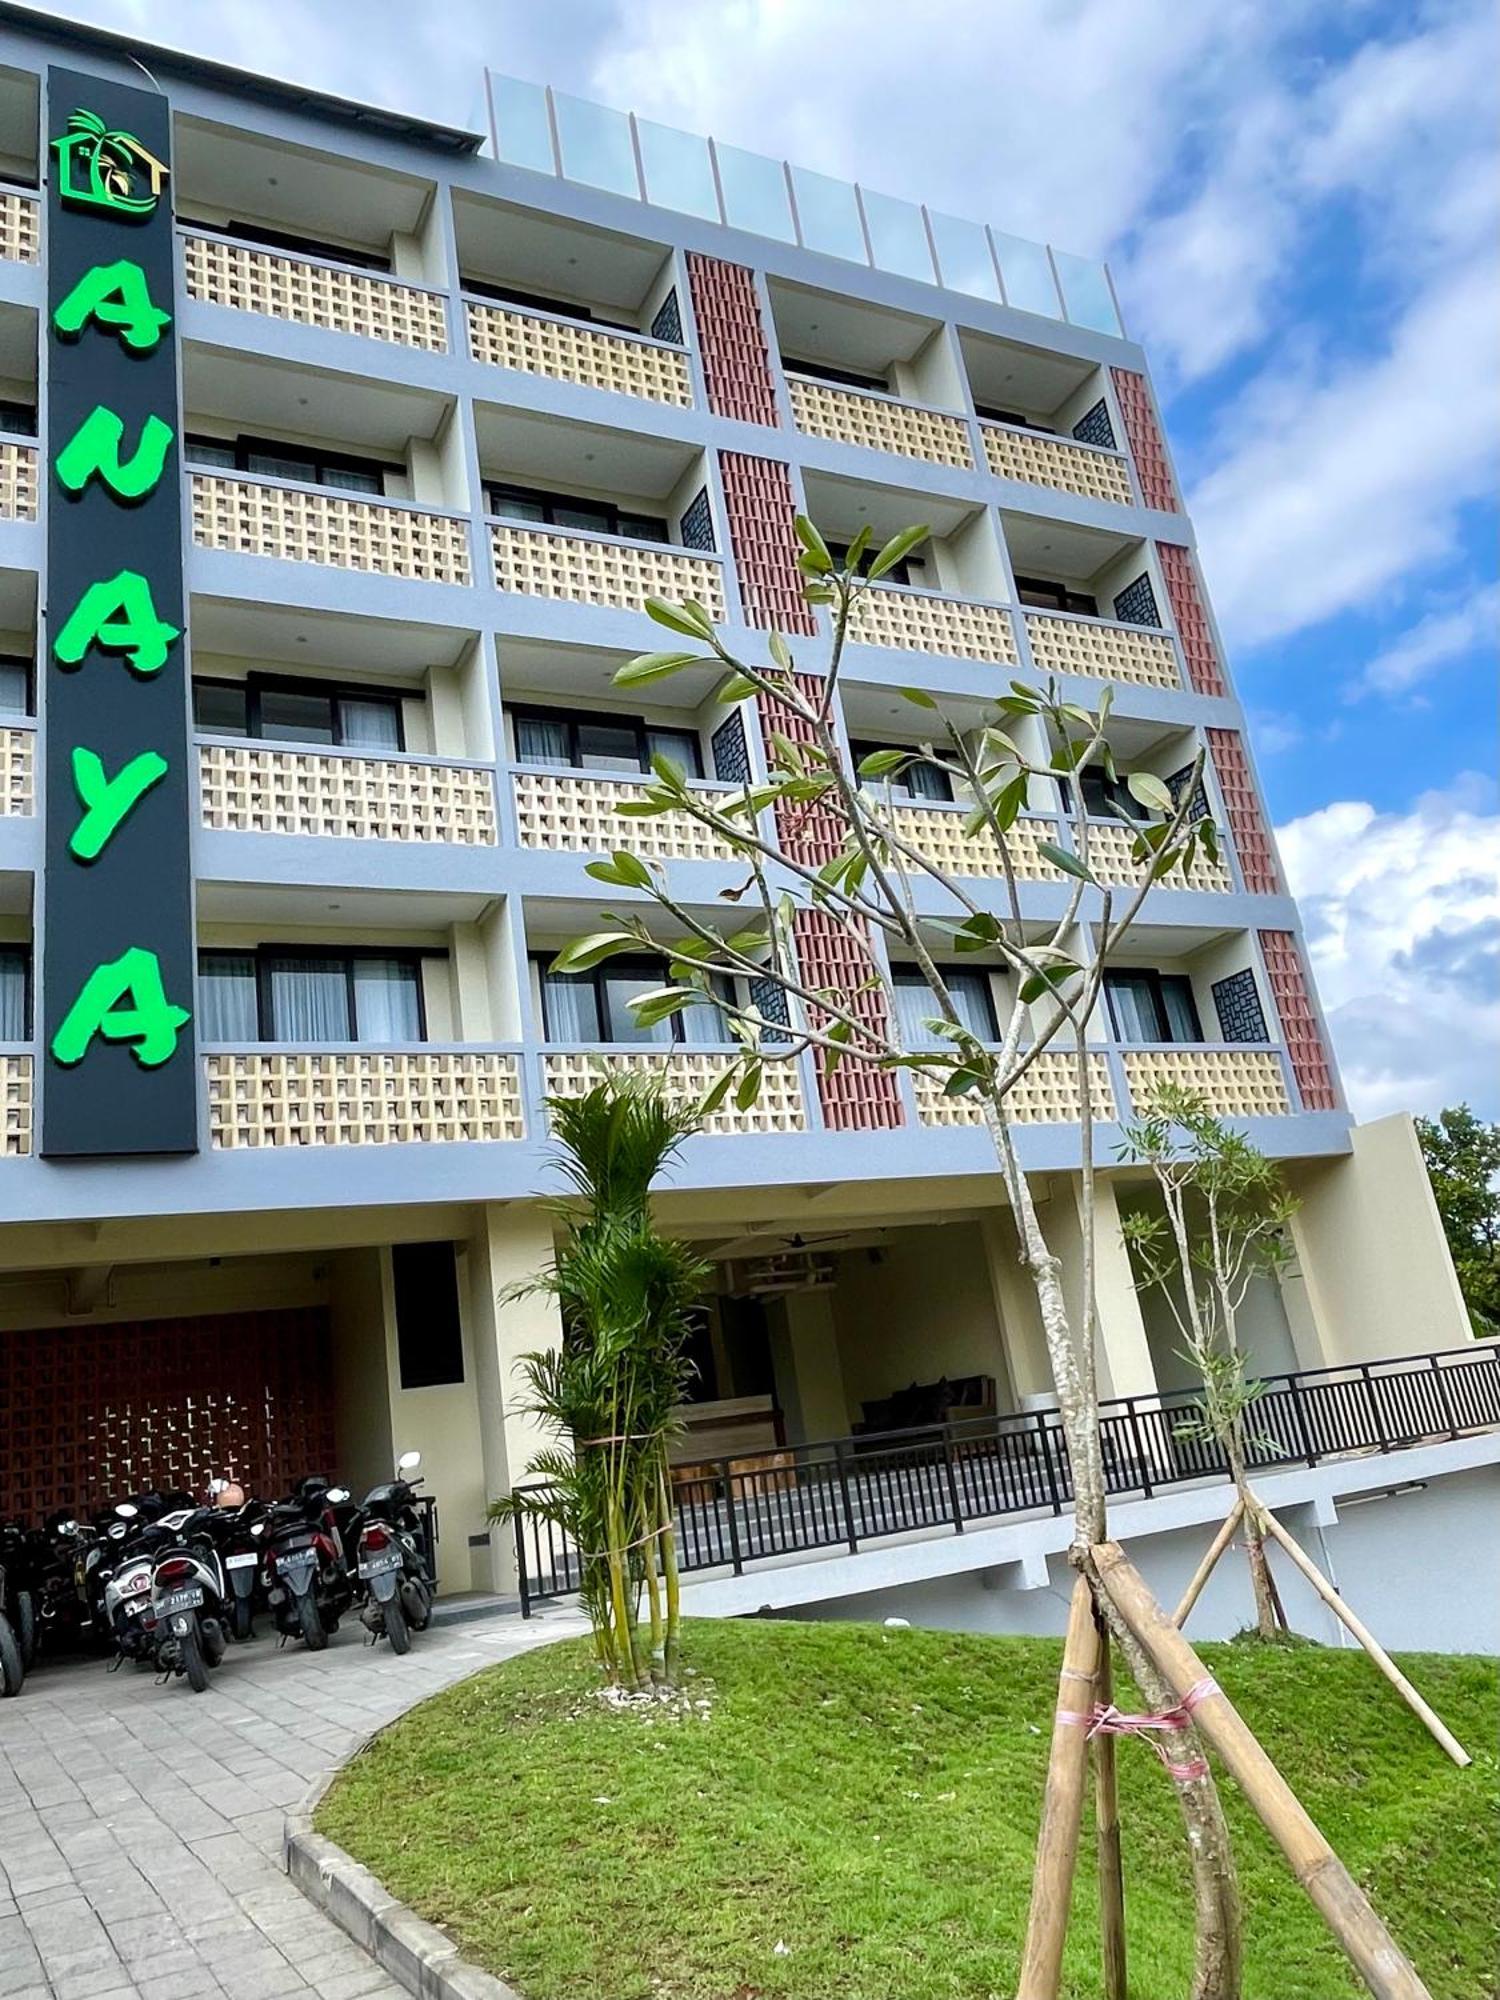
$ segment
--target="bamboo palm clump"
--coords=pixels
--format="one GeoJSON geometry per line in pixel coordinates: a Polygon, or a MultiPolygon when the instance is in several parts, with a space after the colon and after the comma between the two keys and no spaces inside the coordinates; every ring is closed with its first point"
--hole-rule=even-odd
{"type": "Polygon", "coordinates": [[[640,1078],[609,1078],[577,1100],[549,1099],[550,1124],[573,1195],[556,1206],[560,1238],[552,1267],[501,1296],[505,1300],[540,1292],[556,1299],[562,1331],[559,1347],[522,1356],[520,1367],[532,1408],[556,1439],[532,1464],[538,1481],[493,1504],[491,1518],[540,1517],[556,1525],[580,1553],[582,1601],[590,1618],[600,1665],[615,1684],[632,1690],[676,1684],[680,1650],[679,1589],[668,1453],[677,1408],[694,1372],[684,1348],[709,1268],[688,1246],[658,1231],[650,1210],[650,1186],[697,1124],[696,1113],[666,1099],[657,1085],[640,1078]]]}

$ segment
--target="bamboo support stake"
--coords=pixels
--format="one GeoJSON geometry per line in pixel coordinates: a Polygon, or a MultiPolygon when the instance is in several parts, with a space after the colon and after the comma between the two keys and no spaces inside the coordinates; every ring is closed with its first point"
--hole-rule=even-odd
{"type": "MultiPolygon", "coordinates": [[[[1096,1829],[1104,2000],[1127,2000],[1127,1968],[1123,1874],[1116,1777],[1116,1738],[1109,1734],[1099,1734],[1091,1743],[1096,1829]]],[[[1096,1700],[1108,1706],[1112,1701],[1112,1674],[1109,1635],[1101,1626],[1096,1700]]]]}
{"type": "Polygon", "coordinates": [[[1194,1574],[1173,1616],[1173,1624],[1180,1628],[1184,1625],[1216,1564],[1229,1545],[1243,1515],[1244,1505],[1242,1498],[1237,1495],[1230,1512],[1194,1574]]]}
{"type": "Polygon", "coordinates": [[[1096,1699],[1101,1643],[1089,1582],[1082,1575],[1075,1580],[1064,1648],[1022,1964],[1016,2000],[1058,2000],[1062,1962],[1081,1827],[1089,1746],[1086,1729],[1064,1717],[1089,1713],[1096,1699]]]}
{"type": "MultiPolygon", "coordinates": [[[[1288,1860],[1298,1880],[1376,2000],[1433,2000],[1431,1995],[1362,1892],[1223,1691],[1217,1689],[1193,1709],[1193,1721],[1205,1741],[1214,1750],[1288,1860]]],[[[1105,1542],[1090,1551],[1101,1581],[1121,1616],[1180,1700],[1207,1675],[1195,1651],[1154,1599],[1148,1587],[1117,1544],[1105,1542]]]]}
{"type": "Polygon", "coordinates": [[[1452,1760],[1461,1768],[1471,1765],[1471,1757],[1370,1632],[1348,1606],[1313,1561],[1267,1508],[1257,1500],[1265,1531],[1285,1553],[1328,1607],[1350,1632],[1452,1760]]]}

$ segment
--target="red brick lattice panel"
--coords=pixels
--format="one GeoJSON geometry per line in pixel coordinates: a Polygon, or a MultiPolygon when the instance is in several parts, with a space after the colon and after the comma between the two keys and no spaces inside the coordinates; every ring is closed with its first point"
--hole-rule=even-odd
{"type": "Polygon", "coordinates": [[[813,635],[817,630],[815,616],[803,598],[795,528],[796,507],[788,469],[783,462],[725,450],[719,458],[731,544],[736,564],[745,623],[790,634],[813,635]]]}
{"type": "Polygon", "coordinates": [[[694,314],[710,407],[718,416],[775,427],[779,421],[776,393],[753,273],[745,267],[690,251],[687,261],[694,314]]]}
{"type": "Polygon", "coordinates": [[[174,1485],[200,1493],[210,1475],[233,1476],[261,1495],[280,1495],[307,1470],[335,1471],[328,1319],[321,1309],[311,1308],[103,1325],[74,1325],[0,1335],[0,1514],[38,1522],[56,1509],[87,1509],[129,1492],[174,1485]]]}
{"type": "Polygon", "coordinates": [[[1277,893],[1282,885],[1273,845],[1263,817],[1240,735],[1236,731],[1211,727],[1206,730],[1209,751],[1217,777],[1246,888],[1256,893],[1277,893]]]}
{"type": "Polygon", "coordinates": [[[1149,386],[1142,373],[1115,367],[1111,372],[1144,503],[1151,508],[1175,512],[1180,510],[1149,386]]]}
{"type": "Polygon", "coordinates": [[[1156,545],[1192,687],[1201,694],[1221,696],[1228,692],[1198,584],[1191,553],[1185,546],[1160,542],[1156,545]]]}
{"type": "MultiPolygon", "coordinates": [[[[774,810],[778,845],[793,860],[816,867],[832,859],[843,845],[843,822],[837,813],[824,806],[777,800],[774,810]]],[[[760,695],[757,700],[763,734],[768,741],[773,731],[800,748],[811,748],[815,742],[814,730],[802,717],[774,697],[760,695]]],[[[821,676],[799,672],[794,677],[799,692],[810,701],[817,701],[823,686],[821,676]]]]}
{"type": "MultiPolygon", "coordinates": [[[[848,1011],[883,1035],[888,1019],[884,988],[855,991],[870,975],[872,965],[851,937],[846,923],[821,910],[798,910],[793,924],[802,981],[812,989],[848,994],[848,1011]]],[[[826,1126],[837,1131],[871,1131],[900,1127],[904,1121],[897,1075],[846,1057],[829,1076],[820,1051],[817,1068],[819,1097],[826,1126]]],[[[816,1008],[809,1010],[814,1026],[820,1025],[816,1008]]]]}
{"type": "Polygon", "coordinates": [[[1331,1067],[1311,1000],[1309,987],[1295,937],[1291,932],[1260,930],[1259,939],[1302,1105],[1305,1110],[1336,1110],[1337,1096],[1331,1067]]]}

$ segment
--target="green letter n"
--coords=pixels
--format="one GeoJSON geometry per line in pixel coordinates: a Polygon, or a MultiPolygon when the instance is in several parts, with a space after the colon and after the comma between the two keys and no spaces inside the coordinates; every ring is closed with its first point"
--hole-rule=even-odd
{"type": "Polygon", "coordinates": [[[136,447],[127,461],[121,457],[124,422],[112,409],[98,404],[56,456],[54,470],[66,491],[78,495],[96,474],[117,498],[131,503],[151,494],[159,482],[173,441],[173,428],[155,413],[145,418],[136,447]]]}

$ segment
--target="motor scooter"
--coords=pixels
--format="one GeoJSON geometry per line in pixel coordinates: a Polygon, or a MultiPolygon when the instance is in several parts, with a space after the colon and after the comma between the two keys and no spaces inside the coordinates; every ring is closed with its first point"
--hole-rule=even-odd
{"type": "Polygon", "coordinates": [[[421,1482],[410,1477],[420,1463],[420,1452],[407,1452],[398,1459],[395,1479],[372,1490],[363,1503],[358,1534],[356,1572],[362,1594],[360,1618],[375,1639],[384,1635],[397,1655],[409,1652],[411,1630],[424,1630],[430,1620],[435,1587],[433,1565],[426,1520],[414,1488],[421,1482]]]}

